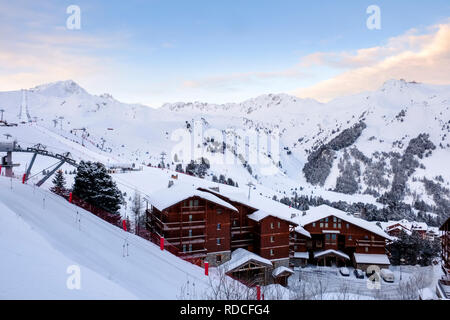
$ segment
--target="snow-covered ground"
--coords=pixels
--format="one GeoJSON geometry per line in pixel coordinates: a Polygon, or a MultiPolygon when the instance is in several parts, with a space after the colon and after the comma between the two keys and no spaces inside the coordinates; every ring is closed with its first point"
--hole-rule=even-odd
{"type": "MultiPolygon", "coordinates": [[[[309,290],[308,295],[308,299],[339,300],[350,300],[397,299],[402,299],[402,289],[400,284],[404,285],[413,279],[420,278],[422,290],[428,288],[431,292],[435,292],[435,286],[442,273],[440,265],[426,267],[414,266],[389,266],[394,275],[394,282],[387,282],[383,279],[379,277],[379,287],[374,286],[368,279],[366,275],[361,279],[357,278],[354,273],[354,268],[348,267],[350,274],[349,276],[343,276],[336,267],[318,267],[310,265],[304,268],[295,268],[295,273],[289,279],[289,287],[292,296],[299,295],[301,290],[306,287],[309,290]],[[320,292],[312,297],[311,293],[320,292]]],[[[421,293],[418,290],[417,295],[421,293]]],[[[406,289],[403,289],[404,294],[406,289]]]]}
{"type": "Polygon", "coordinates": [[[178,299],[188,282],[200,292],[208,288],[208,280],[203,269],[182,260],[165,251],[161,252],[158,246],[109,224],[93,215],[44,190],[21,184],[18,180],[0,177],[0,224],[4,227],[0,233],[0,251],[2,255],[0,266],[0,299],[7,299],[178,299]],[[71,275],[66,272],[70,266],[78,266],[81,271],[81,290],[69,290],[66,284],[71,275]],[[124,243],[128,252],[124,252],[124,243]]]}

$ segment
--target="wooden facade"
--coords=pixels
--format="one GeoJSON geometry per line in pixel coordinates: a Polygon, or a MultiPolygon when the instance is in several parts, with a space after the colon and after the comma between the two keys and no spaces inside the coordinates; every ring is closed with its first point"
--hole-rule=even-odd
{"type": "MultiPolygon", "coordinates": [[[[311,239],[295,231],[291,236],[291,252],[308,252],[310,257],[313,257],[313,253],[332,249],[343,253],[351,257],[354,253],[377,254],[386,254],[385,246],[386,246],[385,238],[361,227],[334,216],[331,213],[329,216],[310,223],[303,226],[305,230],[311,234],[311,239]]],[[[342,264],[343,259],[335,259],[334,262],[342,264]]]]}
{"type": "Polygon", "coordinates": [[[180,255],[200,258],[204,258],[208,252],[221,252],[230,250],[230,218],[233,210],[222,206],[202,198],[196,196],[184,200],[162,211],[154,207],[147,211],[148,228],[153,232],[165,238],[165,240],[178,249],[180,255]]]}
{"type": "Polygon", "coordinates": [[[270,215],[258,221],[248,217],[258,210],[240,202],[234,201],[218,193],[205,189],[199,188],[200,192],[208,192],[229,204],[239,211],[234,211],[198,196],[187,199],[161,211],[154,207],[147,211],[149,230],[164,237],[166,241],[175,246],[179,251],[180,255],[203,259],[207,258],[211,265],[220,264],[228,259],[231,252],[239,248],[245,249],[269,260],[283,260],[289,261],[290,251],[290,233],[293,229],[293,223],[270,215]],[[211,261],[214,255],[216,260],[211,261]]]}
{"type": "Polygon", "coordinates": [[[442,233],[441,239],[442,251],[441,255],[442,261],[442,267],[448,282],[448,285],[450,285],[450,218],[439,228],[442,233]]]}
{"type": "Polygon", "coordinates": [[[231,250],[242,248],[255,253],[266,259],[275,260],[289,259],[290,255],[290,233],[293,229],[294,223],[272,216],[268,216],[259,221],[255,221],[249,218],[249,215],[259,210],[229,198],[217,192],[207,189],[200,188],[199,190],[211,193],[235,207],[240,212],[233,212],[232,217],[231,230],[232,234],[231,239],[231,250]]]}

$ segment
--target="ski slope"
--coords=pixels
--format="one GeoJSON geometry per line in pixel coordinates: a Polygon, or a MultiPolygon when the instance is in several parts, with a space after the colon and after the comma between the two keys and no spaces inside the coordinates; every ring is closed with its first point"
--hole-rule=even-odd
{"type": "Polygon", "coordinates": [[[145,240],[128,233],[69,203],[65,200],[45,190],[22,184],[17,180],[0,177],[0,251],[2,255],[0,262],[0,299],[175,299],[186,296],[186,292],[206,292],[210,280],[204,274],[203,269],[182,260],[165,251],[160,251],[159,247],[145,240]],[[69,275],[66,268],[74,265],[80,267],[81,290],[70,290],[66,285],[69,275]]]}

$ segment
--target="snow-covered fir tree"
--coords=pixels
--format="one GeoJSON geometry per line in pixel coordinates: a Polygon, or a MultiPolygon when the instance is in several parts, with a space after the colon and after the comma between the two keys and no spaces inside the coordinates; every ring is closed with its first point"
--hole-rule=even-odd
{"type": "Polygon", "coordinates": [[[98,162],[87,162],[81,161],[78,168],[77,174],[74,181],[73,190],[73,194],[77,197],[99,208],[107,211],[111,213],[118,213],[120,207],[123,202],[123,196],[121,192],[117,187],[115,182],[112,179],[104,165],[98,162]]]}
{"type": "Polygon", "coordinates": [[[63,195],[65,194],[67,190],[66,187],[66,183],[65,178],[63,174],[62,170],[58,170],[55,174],[55,176],[52,181],[53,185],[50,189],[50,191],[54,193],[59,195],[63,195]]]}

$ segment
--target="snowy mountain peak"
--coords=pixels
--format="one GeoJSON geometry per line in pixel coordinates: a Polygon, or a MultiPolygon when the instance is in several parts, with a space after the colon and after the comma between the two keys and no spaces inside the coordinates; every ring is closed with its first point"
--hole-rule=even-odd
{"type": "Polygon", "coordinates": [[[59,81],[46,84],[37,86],[29,90],[38,93],[49,96],[60,97],[67,97],[73,95],[87,94],[87,92],[75,82],[72,80],[68,80],[64,81],[59,81]]]}
{"type": "Polygon", "coordinates": [[[172,103],[166,103],[160,109],[175,112],[187,112],[218,113],[232,111],[236,114],[244,116],[262,111],[266,112],[270,109],[283,109],[284,111],[297,112],[305,106],[317,106],[321,104],[313,99],[303,99],[283,93],[281,94],[266,94],[246,100],[240,103],[233,103],[217,104],[201,102],[190,102],[186,103],[182,102],[172,103]]]}
{"type": "Polygon", "coordinates": [[[380,90],[385,92],[386,91],[391,92],[389,91],[396,90],[400,90],[410,88],[411,86],[415,86],[420,84],[420,83],[413,81],[409,82],[403,79],[398,80],[396,79],[391,79],[384,82],[384,83],[380,90]]]}

